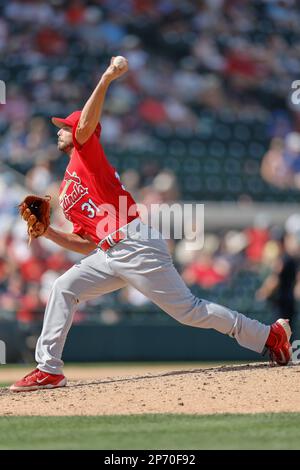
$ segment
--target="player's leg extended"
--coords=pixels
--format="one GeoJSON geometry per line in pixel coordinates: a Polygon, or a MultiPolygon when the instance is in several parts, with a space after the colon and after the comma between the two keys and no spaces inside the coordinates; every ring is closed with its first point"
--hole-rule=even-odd
{"type": "Polygon", "coordinates": [[[113,275],[106,261],[106,255],[102,252],[99,249],[83,259],[71,268],[56,280],[54,284],[46,307],[42,332],[36,347],[36,360],[38,364],[38,368],[43,371],[54,374],[60,374],[62,369],[63,364],[61,357],[63,349],[69,329],[70,329],[75,311],[80,302],[92,299],[116,290],[126,285],[125,281],[113,275]]]}
{"type": "Polygon", "coordinates": [[[149,298],[172,317],[184,324],[201,328],[211,328],[235,338],[239,344],[257,352],[262,352],[270,331],[270,327],[259,322],[251,319],[242,314],[220,305],[195,297],[184,283],[173,264],[164,240],[150,240],[137,239],[126,241],[118,245],[111,250],[111,266],[115,273],[119,275],[149,298]]]}

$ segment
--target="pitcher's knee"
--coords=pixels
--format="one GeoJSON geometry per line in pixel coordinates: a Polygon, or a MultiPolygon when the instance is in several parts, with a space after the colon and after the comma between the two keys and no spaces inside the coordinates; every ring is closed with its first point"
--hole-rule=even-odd
{"type": "Polygon", "coordinates": [[[78,296],[76,295],[74,283],[72,279],[67,277],[63,275],[58,278],[55,281],[52,288],[52,293],[56,295],[56,296],[60,296],[61,295],[66,298],[66,297],[70,299],[72,302],[77,303],[79,302],[78,296]]]}
{"type": "Polygon", "coordinates": [[[192,325],[198,322],[199,322],[199,318],[201,317],[201,306],[202,300],[194,296],[189,300],[189,302],[190,303],[179,306],[178,312],[176,316],[177,321],[178,321],[183,324],[188,325],[192,325]]]}

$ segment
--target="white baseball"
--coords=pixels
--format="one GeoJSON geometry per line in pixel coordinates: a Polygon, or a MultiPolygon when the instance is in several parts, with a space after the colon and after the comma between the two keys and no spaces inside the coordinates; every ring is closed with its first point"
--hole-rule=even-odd
{"type": "Polygon", "coordinates": [[[113,64],[121,70],[122,69],[126,66],[126,59],[122,56],[118,56],[114,58],[113,64]]]}

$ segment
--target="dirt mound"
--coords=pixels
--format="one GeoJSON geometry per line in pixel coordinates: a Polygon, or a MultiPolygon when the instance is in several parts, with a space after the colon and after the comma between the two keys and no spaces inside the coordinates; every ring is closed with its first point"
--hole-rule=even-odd
{"type": "Polygon", "coordinates": [[[116,370],[107,368],[100,379],[71,380],[66,388],[14,394],[7,389],[0,389],[0,415],[100,415],[123,414],[166,413],[210,414],[219,413],[295,412],[300,412],[300,365],[285,367],[271,367],[266,363],[244,364],[192,369],[182,366],[181,370],[159,372],[127,374],[122,376],[115,375],[116,370]]]}

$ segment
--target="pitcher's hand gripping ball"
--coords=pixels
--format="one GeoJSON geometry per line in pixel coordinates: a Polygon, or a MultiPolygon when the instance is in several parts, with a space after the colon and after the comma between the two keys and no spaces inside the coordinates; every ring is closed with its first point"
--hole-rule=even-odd
{"type": "Polygon", "coordinates": [[[112,62],[114,66],[115,66],[120,70],[126,67],[128,62],[126,58],[122,56],[117,56],[113,58],[113,62],[112,62]]]}
{"type": "Polygon", "coordinates": [[[29,238],[29,245],[30,245],[32,238],[37,238],[45,233],[48,228],[50,224],[50,204],[51,196],[40,197],[35,195],[28,195],[19,205],[19,212],[21,216],[27,223],[27,231],[29,238]]]}

